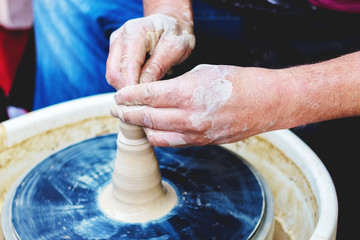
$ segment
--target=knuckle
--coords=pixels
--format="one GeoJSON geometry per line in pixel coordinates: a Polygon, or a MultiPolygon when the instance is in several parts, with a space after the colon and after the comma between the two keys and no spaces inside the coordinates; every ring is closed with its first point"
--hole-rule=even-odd
{"type": "Polygon", "coordinates": [[[133,39],[134,36],[138,36],[142,31],[138,31],[143,29],[143,25],[144,25],[142,22],[143,20],[139,18],[137,19],[132,19],[127,21],[121,28],[122,33],[124,34],[123,36],[129,40],[133,39]]]}
{"type": "Polygon", "coordinates": [[[130,68],[131,64],[140,65],[141,65],[141,63],[140,61],[129,54],[125,52],[125,53],[122,54],[120,58],[121,68],[124,71],[129,68],[130,68]]]}
{"type": "Polygon", "coordinates": [[[135,19],[131,19],[127,21],[124,25],[125,30],[129,29],[133,29],[134,27],[138,27],[139,25],[140,18],[133,18],[135,19]]]}
{"type": "Polygon", "coordinates": [[[195,145],[200,146],[211,144],[212,141],[207,137],[203,135],[196,135],[198,136],[194,137],[193,142],[195,145]]]}
{"type": "Polygon", "coordinates": [[[205,122],[204,122],[200,125],[199,130],[199,132],[204,133],[209,131],[212,127],[212,121],[207,121],[205,122]]]}
{"type": "Polygon", "coordinates": [[[117,29],[117,30],[111,33],[109,40],[110,44],[112,44],[118,37],[120,35],[121,29],[117,29]]]}
{"type": "Polygon", "coordinates": [[[120,28],[123,33],[128,34],[132,31],[131,30],[135,28],[137,26],[135,26],[136,24],[135,19],[131,19],[127,21],[126,21],[121,28],[120,28]]]}
{"type": "Polygon", "coordinates": [[[186,126],[189,131],[198,134],[202,134],[210,130],[211,126],[212,126],[211,121],[206,121],[199,123],[199,121],[196,125],[191,121],[187,121],[186,126]]]}

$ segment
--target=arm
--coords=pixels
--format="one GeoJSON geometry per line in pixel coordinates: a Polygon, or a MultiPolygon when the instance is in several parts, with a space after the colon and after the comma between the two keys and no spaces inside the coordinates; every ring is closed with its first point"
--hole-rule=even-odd
{"type": "Polygon", "coordinates": [[[299,125],[333,119],[360,115],[360,52],[348,54],[338,58],[316,64],[300,66],[282,70],[282,78],[290,81],[297,82],[298,88],[296,104],[297,108],[290,117],[293,122],[284,122],[284,127],[288,128],[299,125]]]}
{"type": "Polygon", "coordinates": [[[254,67],[250,68],[227,66],[201,65],[180,77],[173,79],[159,82],[127,87],[119,91],[116,96],[117,106],[112,110],[112,114],[130,123],[144,126],[150,142],[156,146],[177,146],[215,144],[235,142],[260,133],[273,130],[289,128],[309,123],[323,121],[329,119],[360,115],[360,71],[358,67],[360,63],[360,52],[358,52],[320,63],[275,70],[254,67]]]}
{"type": "Polygon", "coordinates": [[[110,47],[106,67],[106,77],[108,82],[117,90],[128,85],[133,85],[142,82],[147,82],[156,81],[162,78],[171,67],[180,63],[186,59],[190,54],[195,44],[195,38],[193,32],[193,24],[191,2],[187,0],[162,1],[148,0],[143,1],[145,17],[128,21],[111,35],[110,40],[110,47]],[[146,53],[149,53],[150,57],[146,60],[146,53]]]}

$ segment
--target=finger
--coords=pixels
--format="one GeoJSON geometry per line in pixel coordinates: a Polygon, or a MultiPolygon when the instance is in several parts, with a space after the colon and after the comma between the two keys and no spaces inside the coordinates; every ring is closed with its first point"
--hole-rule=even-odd
{"type": "Polygon", "coordinates": [[[142,66],[144,63],[146,55],[146,39],[139,34],[141,33],[137,33],[139,36],[129,36],[130,33],[127,32],[125,27],[120,29],[113,33],[112,38],[112,42],[110,46],[108,58],[106,64],[106,78],[109,84],[113,86],[117,90],[128,85],[133,85],[138,83],[142,66]]]}
{"type": "Polygon", "coordinates": [[[184,147],[188,146],[188,144],[186,140],[186,136],[184,134],[176,132],[165,131],[157,130],[147,128],[143,128],[147,136],[147,138],[149,142],[152,146],[163,147],[184,147]]]}
{"type": "Polygon", "coordinates": [[[111,111],[112,115],[128,123],[148,128],[159,130],[171,131],[182,132],[186,130],[188,131],[193,129],[196,130],[188,120],[187,116],[183,110],[172,108],[155,108],[144,106],[134,106],[114,105],[111,111]]]}
{"type": "MultiPolygon", "coordinates": [[[[174,45],[175,43],[160,40],[160,42],[155,46],[149,59],[147,60],[142,68],[142,71],[140,77],[140,82],[143,83],[148,82],[157,81],[163,78],[163,77],[169,69],[175,65],[177,65],[184,61],[191,53],[191,49],[186,46],[178,46],[174,45]]],[[[180,45],[183,43],[179,43],[180,45]]]]}
{"type": "Polygon", "coordinates": [[[172,131],[167,131],[157,130],[146,128],[144,128],[148,140],[151,145],[159,147],[182,147],[197,146],[201,146],[211,144],[213,144],[207,137],[201,134],[187,133],[183,133],[172,131]]]}
{"type": "Polygon", "coordinates": [[[158,108],[167,108],[171,107],[180,108],[183,106],[191,99],[192,93],[193,86],[194,83],[190,81],[185,81],[185,78],[179,77],[174,79],[154,82],[141,84],[134,86],[129,86],[122,89],[118,91],[115,95],[115,100],[117,104],[122,105],[145,105],[158,108]]]}

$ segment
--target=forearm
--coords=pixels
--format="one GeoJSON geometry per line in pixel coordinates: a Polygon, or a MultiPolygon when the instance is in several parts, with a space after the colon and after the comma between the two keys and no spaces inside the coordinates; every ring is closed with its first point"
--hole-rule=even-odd
{"type": "Polygon", "coordinates": [[[286,97],[282,107],[285,108],[288,104],[287,115],[284,115],[289,119],[283,119],[283,127],[288,128],[304,124],[339,118],[354,116],[360,116],[360,51],[324,62],[285,69],[277,70],[281,79],[282,89],[285,93],[286,97]]]}
{"type": "Polygon", "coordinates": [[[144,15],[147,16],[153,14],[167,14],[177,18],[178,19],[185,21],[193,21],[192,8],[191,0],[143,0],[144,11],[144,15]]]}

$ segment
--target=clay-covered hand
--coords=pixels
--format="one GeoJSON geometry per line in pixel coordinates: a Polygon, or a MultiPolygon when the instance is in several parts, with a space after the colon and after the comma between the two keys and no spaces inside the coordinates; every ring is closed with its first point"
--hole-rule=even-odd
{"type": "Polygon", "coordinates": [[[272,81],[267,79],[273,72],[269,70],[258,68],[244,68],[231,66],[199,65],[188,73],[173,79],[125,87],[117,92],[114,100],[118,103],[111,110],[112,115],[121,119],[128,123],[144,126],[149,142],[155,146],[183,146],[228,143],[243,139],[261,132],[267,131],[276,127],[276,122],[280,111],[277,107],[280,100],[277,90],[272,81]]]}
{"type": "Polygon", "coordinates": [[[117,104],[112,110],[113,115],[133,124],[144,126],[150,143],[156,146],[181,146],[228,143],[244,139],[262,132],[279,129],[291,128],[300,125],[338,118],[354,116],[360,116],[360,73],[358,69],[360,58],[360,52],[356,52],[333,59],[318,63],[282,69],[269,69],[250,67],[200,65],[191,71],[177,78],[168,80],[129,86],[118,91],[115,97],[117,104]]]}
{"type": "Polygon", "coordinates": [[[169,15],[158,13],[141,18],[130,20],[112,34],[110,38],[110,47],[106,67],[106,76],[107,80],[114,88],[118,90],[128,85],[133,85],[142,82],[149,82],[161,79],[171,67],[180,63],[188,57],[193,49],[195,44],[195,38],[193,32],[193,25],[192,18],[179,18],[169,15]],[[149,58],[145,59],[148,52],[149,58]]]}

